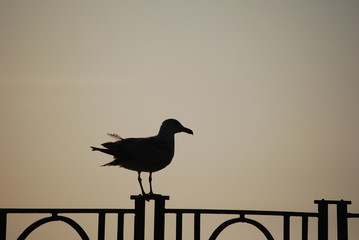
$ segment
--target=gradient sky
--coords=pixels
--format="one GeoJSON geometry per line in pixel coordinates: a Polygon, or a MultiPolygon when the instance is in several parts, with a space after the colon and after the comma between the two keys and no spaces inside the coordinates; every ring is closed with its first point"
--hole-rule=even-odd
{"type": "Polygon", "coordinates": [[[35,207],[120,208],[133,207],[128,195],[140,193],[135,172],[114,167],[100,168],[112,158],[89,149],[111,139],[105,133],[116,133],[124,137],[143,137],[157,134],[162,121],[168,118],[175,118],[194,131],[194,135],[176,134],[176,155],[171,165],[154,175],[154,192],[171,196],[169,207],[186,208],[218,208],[316,211],[315,199],[343,199],[353,201],[348,211],[359,212],[358,170],[359,166],[359,2],[354,0],[322,1],[127,1],[86,1],[82,0],[46,1],[42,0],[22,1],[10,1],[0,0],[0,138],[2,149],[0,153],[0,207],[35,207]]]}

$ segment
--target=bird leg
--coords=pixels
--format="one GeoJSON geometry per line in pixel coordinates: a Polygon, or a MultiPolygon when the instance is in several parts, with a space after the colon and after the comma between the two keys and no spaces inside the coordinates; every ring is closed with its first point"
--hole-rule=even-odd
{"type": "Polygon", "coordinates": [[[142,183],[141,175],[140,177],[141,172],[138,172],[138,181],[140,185],[141,191],[143,196],[146,196],[147,195],[144,190],[142,183]]]}
{"type": "Polygon", "coordinates": [[[149,175],[149,180],[150,190],[149,194],[151,195],[155,195],[153,194],[152,185],[152,172],[150,172],[149,175]]]}

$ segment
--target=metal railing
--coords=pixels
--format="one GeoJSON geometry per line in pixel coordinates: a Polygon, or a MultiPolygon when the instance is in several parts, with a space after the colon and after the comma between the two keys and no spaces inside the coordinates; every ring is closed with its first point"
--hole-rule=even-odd
{"type": "Polygon", "coordinates": [[[59,216],[59,214],[63,215],[64,214],[74,213],[79,214],[98,214],[98,240],[105,240],[105,220],[106,214],[117,214],[117,240],[123,240],[124,222],[124,214],[135,214],[135,209],[24,209],[17,209],[11,208],[9,209],[0,209],[0,240],[6,240],[7,220],[7,216],[10,214],[51,214],[51,216],[43,218],[33,223],[26,228],[17,239],[20,240],[25,240],[29,235],[32,232],[39,227],[45,224],[50,222],[59,221],[64,222],[71,226],[79,235],[83,240],[89,240],[90,238],[81,226],[77,222],[72,219],[68,217],[63,216],[59,216]]]}
{"type": "Polygon", "coordinates": [[[243,210],[216,210],[212,209],[210,210],[202,209],[204,210],[194,209],[166,209],[165,212],[170,213],[176,214],[176,240],[182,240],[182,219],[183,214],[194,214],[194,239],[199,240],[200,238],[201,216],[204,215],[214,214],[229,215],[236,215],[239,217],[235,217],[224,222],[216,228],[209,238],[211,240],[215,240],[223,230],[233,224],[242,222],[243,223],[247,223],[254,226],[264,234],[267,239],[274,239],[272,235],[268,229],[263,225],[259,222],[246,216],[250,216],[258,215],[263,216],[277,216],[282,217],[283,221],[283,239],[288,240],[290,231],[290,221],[291,217],[302,217],[302,240],[308,240],[308,217],[318,217],[317,213],[290,212],[272,211],[265,211],[243,210]]]}
{"type": "Polygon", "coordinates": [[[348,220],[351,218],[359,218],[359,214],[355,213],[348,213],[347,206],[352,203],[348,201],[317,200],[313,202],[318,205],[318,212],[297,212],[275,211],[241,210],[199,209],[170,209],[165,208],[165,201],[169,200],[169,196],[156,195],[149,198],[138,196],[130,196],[134,203],[134,209],[13,209],[0,209],[0,240],[6,240],[7,222],[8,215],[13,214],[49,214],[50,216],[45,217],[33,223],[24,230],[17,239],[24,240],[37,228],[47,223],[55,221],[61,221],[71,226],[83,240],[89,240],[90,238],[83,228],[74,220],[64,215],[71,213],[82,214],[98,214],[98,240],[105,240],[105,226],[106,214],[117,214],[117,240],[124,240],[124,218],[125,214],[130,214],[134,215],[134,240],[144,240],[145,236],[145,224],[146,201],[154,200],[154,240],[165,240],[165,220],[167,215],[175,215],[175,225],[176,240],[183,240],[183,215],[193,215],[194,240],[201,240],[201,220],[204,215],[233,215],[233,217],[220,224],[210,235],[209,240],[215,240],[223,230],[233,224],[240,223],[244,223],[249,224],[255,227],[269,240],[274,240],[271,232],[261,223],[257,220],[253,219],[254,216],[266,216],[281,217],[283,226],[283,240],[290,240],[290,222],[293,217],[297,217],[301,218],[301,236],[302,240],[308,240],[308,218],[318,219],[318,240],[328,240],[328,205],[336,205],[337,215],[337,240],[348,240],[348,220]]]}

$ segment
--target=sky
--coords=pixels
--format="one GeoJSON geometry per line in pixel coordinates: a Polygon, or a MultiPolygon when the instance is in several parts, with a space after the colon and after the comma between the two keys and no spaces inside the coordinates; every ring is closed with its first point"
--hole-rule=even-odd
{"type": "MultiPolygon", "coordinates": [[[[0,208],[126,208],[134,206],[128,196],[140,194],[136,172],[114,167],[99,167],[112,160],[110,156],[91,151],[90,147],[112,140],[106,133],[116,133],[123,137],[144,137],[156,135],[163,120],[173,117],[195,132],[193,136],[184,133],[176,134],[176,153],[171,165],[153,176],[154,191],[171,197],[167,205],[173,208],[205,208],[316,211],[315,199],[350,200],[349,212],[359,212],[358,170],[359,148],[359,1],[350,0],[286,1],[282,0],[226,1],[142,1],[88,1],[0,0],[0,141],[2,148],[0,152],[0,208]]],[[[11,228],[9,234],[17,235],[11,228]]]]}

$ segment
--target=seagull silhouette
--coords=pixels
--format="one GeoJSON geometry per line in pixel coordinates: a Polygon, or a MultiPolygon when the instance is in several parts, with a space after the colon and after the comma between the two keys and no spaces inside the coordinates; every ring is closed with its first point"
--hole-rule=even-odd
{"type": "Polygon", "coordinates": [[[116,134],[107,134],[119,141],[109,142],[102,144],[103,148],[91,147],[93,151],[99,151],[113,156],[114,160],[101,166],[118,166],[138,172],[138,180],[141,190],[143,196],[150,196],[154,195],[152,188],[152,173],[161,170],[171,163],[174,155],[175,147],[175,141],[174,136],[176,133],[183,132],[193,135],[193,131],[185,127],[178,121],[174,119],[166,119],[161,126],[158,135],[145,138],[128,138],[124,139],[116,134]],[[150,190],[149,194],[146,194],[142,185],[141,172],[149,172],[149,182],[150,190]]]}

